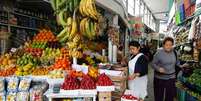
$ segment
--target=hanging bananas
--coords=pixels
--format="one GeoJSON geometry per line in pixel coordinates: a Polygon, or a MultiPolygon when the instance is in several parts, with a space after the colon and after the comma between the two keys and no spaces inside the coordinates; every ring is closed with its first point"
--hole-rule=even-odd
{"type": "Polygon", "coordinates": [[[95,20],[98,20],[99,16],[99,15],[96,9],[95,4],[95,0],[81,0],[79,8],[79,10],[82,16],[86,17],[87,16],[95,20]]]}
{"type": "Polygon", "coordinates": [[[94,22],[88,18],[85,18],[81,20],[80,25],[80,31],[82,35],[90,39],[94,39],[96,36],[97,25],[96,22],[94,22]]]}

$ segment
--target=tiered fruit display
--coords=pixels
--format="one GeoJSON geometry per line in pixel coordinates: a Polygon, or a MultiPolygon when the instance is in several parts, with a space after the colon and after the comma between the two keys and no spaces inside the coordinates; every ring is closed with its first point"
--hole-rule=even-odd
{"type": "Polygon", "coordinates": [[[53,69],[58,69],[67,70],[71,70],[72,68],[71,67],[71,63],[68,57],[61,57],[57,58],[54,65],[50,67],[53,69]]]}
{"type": "Polygon", "coordinates": [[[6,55],[2,55],[0,58],[0,69],[8,69],[14,67],[15,67],[16,59],[15,59],[9,54],[4,54],[6,55]]]}
{"type": "Polygon", "coordinates": [[[18,76],[23,76],[31,74],[35,67],[34,67],[32,63],[29,63],[24,66],[17,67],[17,71],[14,73],[18,76]]]}
{"type": "Polygon", "coordinates": [[[14,75],[16,71],[16,67],[11,67],[13,68],[3,69],[5,70],[0,70],[0,76],[5,77],[9,76],[14,75]]]}
{"type": "Polygon", "coordinates": [[[56,69],[54,70],[49,72],[48,76],[53,79],[60,78],[64,78],[64,74],[65,75],[63,70],[61,69],[56,69]]]}
{"type": "Polygon", "coordinates": [[[42,55],[40,58],[40,60],[43,64],[48,65],[53,65],[49,62],[52,61],[56,58],[54,57],[59,57],[61,54],[61,50],[59,49],[49,48],[45,48],[47,49],[43,50],[42,55]]]}
{"type": "Polygon", "coordinates": [[[112,80],[104,73],[102,74],[98,77],[98,79],[96,83],[97,86],[112,86],[113,84],[112,80]]]}
{"type": "Polygon", "coordinates": [[[39,63],[38,60],[31,55],[29,54],[25,54],[17,60],[17,71],[14,73],[18,76],[28,75],[31,74],[37,64],[39,63]]]}
{"type": "Polygon", "coordinates": [[[33,56],[40,57],[42,55],[43,49],[39,48],[26,48],[25,50],[26,52],[31,54],[33,56]]]}
{"type": "Polygon", "coordinates": [[[33,41],[36,42],[56,42],[57,40],[53,33],[49,30],[43,29],[42,31],[41,29],[37,35],[33,37],[33,41]]]}
{"type": "Polygon", "coordinates": [[[32,71],[32,75],[39,76],[44,75],[48,75],[49,71],[49,69],[44,67],[39,67],[37,68],[32,71]]]}
{"type": "Polygon", "coordinates": [[[83,89],[95,89],[96,87],[96,85],[92,78],[89,77],[91,76],[86,75],[84,76],[83,77],[81,81],[81,85],[80,88],[83,89]]]}
{"type": "Polygon", "coordinates": [[[97,79],[99,72],[98,73],[98,68],[92,67],[93,66],[89,67],[88,74],[89,76],[95,79],[97,79]]]}
{"type": "Polygon", "coordinates": [[[138,98],[130,94],[126,94],[128,95],[123,95],[122,98],[128,100],[134,101],[138,101],[138,98]]]}
{"type": "Polygon", "coordinates": [[[66,76],[66,77],[63,84],[62,84],[61,88],[65,90],[73,90],[81,88],[80,87],[80,83],[78,79],[77,78],[70,75],[66,76]]]}
{"type": "Polygon", "coordinates": [[[31,45],[31,48],[38,48],[43,49],[47,47],[47,42],[45,42],[33,41],[31,45]]]}
{"type": "Polygon", "coordinates": [[[17,65],[20,66],[24,66],[30,63],[34,65],[35,66],[39,63],[37,59],[35,58],[30,54],[24,54],[23,56],[17,59],[17,65]]]}

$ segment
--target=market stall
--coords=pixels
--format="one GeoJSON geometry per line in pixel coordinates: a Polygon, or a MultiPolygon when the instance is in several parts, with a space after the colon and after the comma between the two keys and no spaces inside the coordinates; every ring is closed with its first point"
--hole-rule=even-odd
{"type": "Polygon", "coordinates": [[[201,60],[200,55],[201,53],[199,43],[200,45],[200,18],[198,12],[198,8],[200,7],[196,7],[199,3],[195,0],[191,1],[187,0],[183,0],[183,2],[176,2],[175,4],[177,9],[175,13],[175,19],[171,20],[171,22],[169,25],[169,30],[171,34],[172,32],[175,39],[175,48],[178,52],[178,59],[180,60],[180,64],[187,64],[186,66],[182,68],[180,73],[178,74],[176,86],[177,86],[177,96],[179,101],[196,101],[200,100],[200,93],[201,95],[200,88],[200,79],[199,81],[200,75],[200,62],[201,60]]]}
{"type": "MultiPolygon", "coordinates": [[[[58,0],[50,0],[50,4],[48,4],[52,9],[50,12],[37,14],[31,11],[34,9],[26,10],[22,9],[27,7],[22,5],[22,8],[9,9],[1,12],[5,16],[0,25],[3,26],[4,32],[0,32],[1,38],[7,39],[8,38],[15,38],[7,50],[2,52],[0,59],[0,84],[1,88],[0,95],[0,100],[7,101],[47,101],[45,100],[68,101],[93,101],[110,101],[113,99],[119,100],[127,87],[127,67],[120,64],[121,60],[117,62],[117,52],[120,45],[125,44],[126,40],[124,36],[127,27],[125,19],[122,20],[123,14],[119,17],[113,13],[109,14],[108,8],[102,8],[103,5],[97,6],[95,0],[61,0],[59,3],[58,0]],[[55,27],[48,27],[50,18],[55,23],[50,25],[55,27]],[[7,33],[13,33],[9,36],[3,36],[7,33]],[[56,30],[52,28],[57,28],[56,30]]],[[[45,4],[49,2],[43,1],[42,4],[45,4]]],[[[19,4],[23,4],[23,1],[19,1],[19,4]]],[[[101,4],[99,0],[99,4],[101,4]]]]}

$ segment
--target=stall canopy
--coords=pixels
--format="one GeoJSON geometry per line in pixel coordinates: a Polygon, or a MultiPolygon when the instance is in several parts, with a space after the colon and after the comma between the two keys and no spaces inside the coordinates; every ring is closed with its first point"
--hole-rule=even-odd
{"type": "Polygon", "coordinates": [[[123,2],[120,0],[96,0],[97,5],[101,6],[101,7],[105,8],[110,11],[114,13],[114,14],[118,14],[123,21],[125,25],[129,28],[130,28],[130,26],[128,22],[128,17],[126,13],[127,12],[124,6],[123,7],[123,2]]]}

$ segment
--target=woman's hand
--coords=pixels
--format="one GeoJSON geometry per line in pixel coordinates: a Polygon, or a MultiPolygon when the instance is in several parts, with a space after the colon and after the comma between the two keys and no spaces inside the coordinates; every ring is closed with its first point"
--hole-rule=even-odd
{"type": "Polygon", "coordinates": [[[128,80],[133,80],[141,75],[139,74],[141,73],[134,73],[128,77],[128,80]]]}

